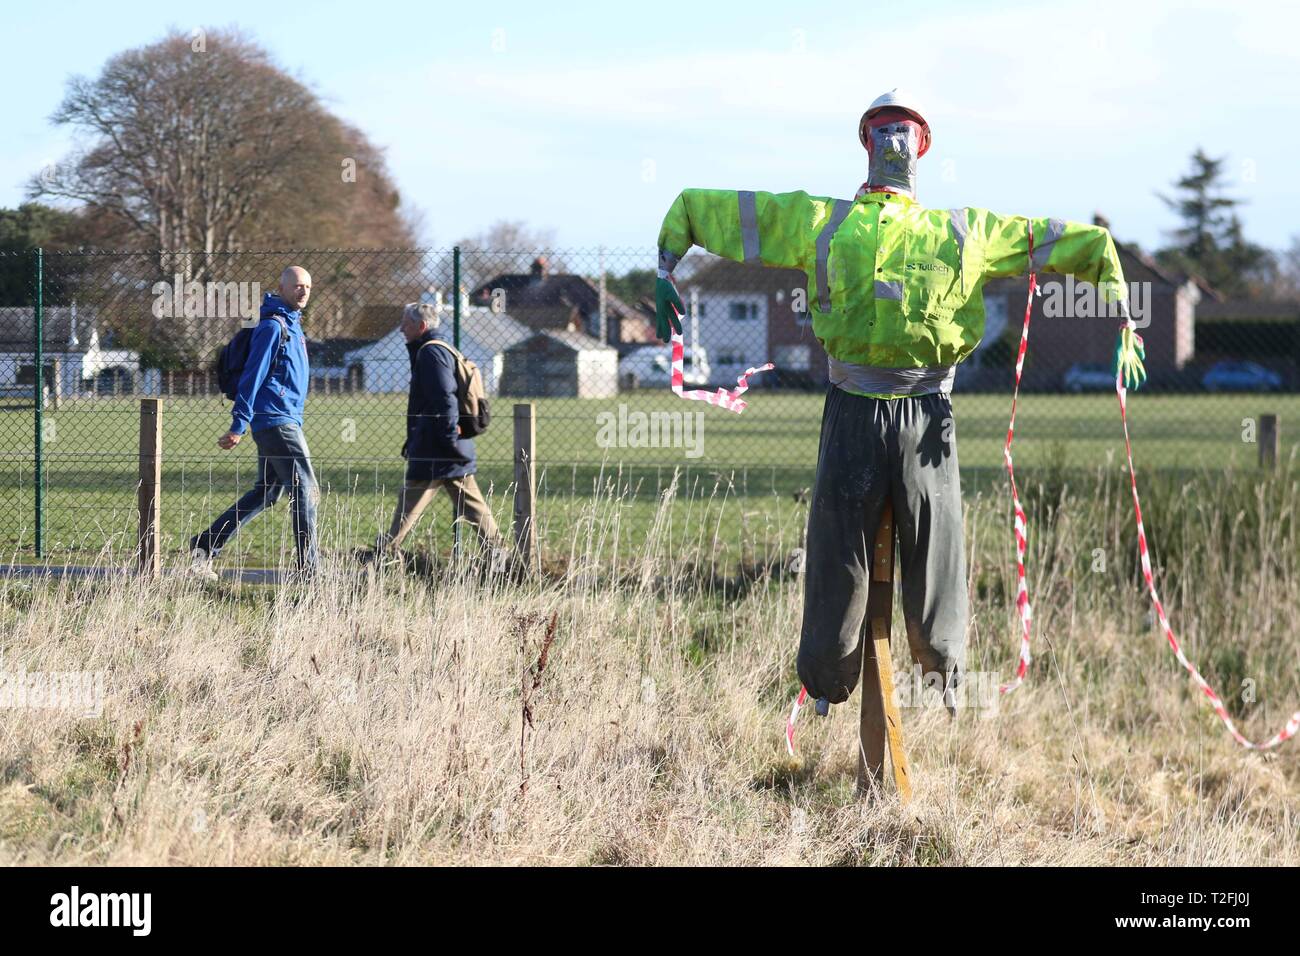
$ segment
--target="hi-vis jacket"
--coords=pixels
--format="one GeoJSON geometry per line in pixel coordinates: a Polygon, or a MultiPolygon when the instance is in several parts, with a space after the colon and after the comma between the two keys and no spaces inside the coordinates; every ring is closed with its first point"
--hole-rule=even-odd
{"type": "MultiPolygon", "coordinates": [[[[694,244],[734,261],[803,270],[807,274],[809,307],[815,334],[833,360],[883,368],[949,367],[973,352],[984,333],[983,283],[988,279],[1028,274],[1029,268],[1029,221],[1024,217],[1004,217],[976,207],[933,211],[904,196],[874,191],[852,201],[811,196],[802,191],[787,193],[686,189],[676,198],[664,221],[658,243],[673,264],[694,244]]],[[[1068,274],[1099,285],[1106,302],[1126,301],[1126,288],[1113,240],[1106,228],[1054,219],[1033,219],[1033,264],[1036,271],[1068,274]]]]}

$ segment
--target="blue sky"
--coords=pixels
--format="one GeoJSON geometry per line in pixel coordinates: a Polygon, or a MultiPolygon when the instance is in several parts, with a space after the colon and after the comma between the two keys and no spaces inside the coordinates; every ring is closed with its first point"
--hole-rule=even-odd
{"type": "Polygon", "coordinates": [[[1000,211],[1086,220],[1102,210],[1118,238],[1157,247],[1175,222],[1155,194],[1183,172],[1194,147],[1227,156],[1233,194],[1249,202],[1243,212],[1248,237],[1278,249],[1300,234],[1297,104],[1300,100],[1300,9],[1255,3],[1060,2],[1041,9],[1014,3],[698,3],[694,4],[384,3],[92,3],[63,1],[8,8],[6,55],[0,59],[1,206],[19,203],[27,177],[63,156],[73,140],[48,122],[72,73],[95,75],[111,54],[158,39],[168,29],[238,25],[383,149],[403,197],[423,213],[423,242],[443,246],[503,218],[554,230],[560,246],[652,247],[664,212],[680,188],[691,186],[791,190],[850,197],[864,177],[866,157],[856,139],[857,118],[870,99],[894,85],[910,88],[926,106],[935,144],[920,165],[920,200],[933,207],[976,205],[1000,211]]]}

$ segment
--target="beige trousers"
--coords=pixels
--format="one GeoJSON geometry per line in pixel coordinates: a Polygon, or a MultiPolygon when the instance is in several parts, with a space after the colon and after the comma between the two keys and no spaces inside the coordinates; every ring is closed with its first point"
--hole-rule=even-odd
{"type": "Polygon", "coordinates": [[[398,546],[414,526],[425,509],[441,487],[453,500],[454,520],[466,519],[473,526],[483,547],[499,547],[502,543],[499,530],[491,511],[478,486],[474,475],[470,474],[461,478],[437,479],[425,482],[406,482],[401,490],[390,528],[386,535],[381,535],[377,545],[377,551],[398,546]]]}

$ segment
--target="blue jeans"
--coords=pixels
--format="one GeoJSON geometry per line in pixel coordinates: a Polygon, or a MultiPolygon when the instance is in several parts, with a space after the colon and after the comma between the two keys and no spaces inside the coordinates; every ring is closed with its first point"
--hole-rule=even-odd
{"type": "Polygon", "coordinates": [[[256,485],[213,522],[209,529],[191,539],[190,549],[200,549],[215,557],[238,530],[267,507],[275,504],[287,490],[290,498],[298,568],[306,570],[315,568],[318,558],[316,525],[319,491],[304,434],[297,424],[268,427],[252,433],[258,451],[256,485]]]}

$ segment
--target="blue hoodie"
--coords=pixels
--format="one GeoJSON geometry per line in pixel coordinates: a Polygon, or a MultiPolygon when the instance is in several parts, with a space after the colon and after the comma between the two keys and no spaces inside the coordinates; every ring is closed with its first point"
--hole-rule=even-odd
{"type": "Polygon", "coordinates": [[[231,431],[241,435],[250,427],[254,431],[285,424],[302,425],[305,400],[309,384],[309,368],[304,335],[300,322],[301,312],[292,309],[274,293],[267,293],[261,306],[259,323],[253,331],[248,358],[240,380],[233,408],[231,431]],[[282,333],[280,324],[272,317],[279,315],[287,329],[287,340],[281,344],[282,333]]]}

